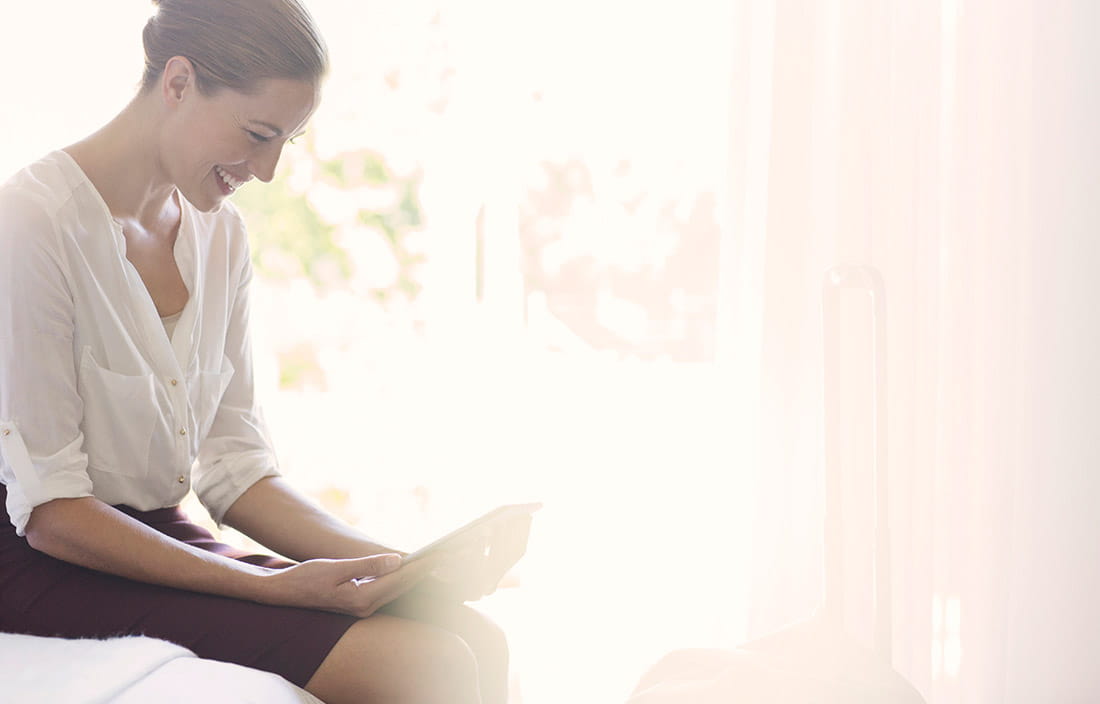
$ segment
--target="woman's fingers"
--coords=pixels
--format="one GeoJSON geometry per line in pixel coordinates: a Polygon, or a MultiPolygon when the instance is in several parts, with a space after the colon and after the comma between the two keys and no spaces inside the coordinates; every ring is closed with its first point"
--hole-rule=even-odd
{"type": "Polygon", "coordinates": [[[485,579],[482,583],[483,596],[492,593],[508,571],[516,564],[526,551],[532,519],[531,515],[521,515],[505,523],[494,535],[488,552],[485,569],[485,579]]]}
{"type": "Polygon", "coordinates": [[[397,570],[375,578],[353,582],[356,591],[351,594],[352,603],[347,612],[365,618],[381,607],[408,592],[426,577],[438,563],[436,556],[428,556],[402,566],[397,570]]]}
{"type": "Polygon", "coordinates": [[[410,587],[404,585],[415,574],[404,574],[398,580],[395,573],[401,571],[401,555],[386,553],[361,558],[347,559],[319,559],[306,561],[275,572],[266,577],[271,588],[265,602],[283,605],[320,609],[363,616],[367,615],[410,587]]]}
{"type": "Polygon", "coordinates": [[[429,591],[442,593],[459,601],[473,601],[494,592],[503,577],[525,552],[532,519],[528,514],[498,521],[476,541],[467,542],[462,549],[448,551],[448,559],[432,573],[435,582],[427,587],[429,591]]]}
{"type": "Polygon", "coordinates": [[[474,600],[484,595],[481,586],[484,576],[486,556],[490,543],[486,541],[468,545],[465,549],[449,553],[448,559],[432,571],[431,576],[437,581],[449,586],[449,591],[460,601],[474,600]]]}
{"type": "Polygon", "coordinates": [[[496,523],[451,549],[438,551],[407,563],[397,554],[382,554],[356,559],[307,561],[284,571],[287,577],[293,577],[299,594],[309,600],[316,599],[322,602],[311,606],[365,617],[424,582],[425,578],[432,577],[426,585],[430,591],[433,584],[460,601],[475,600],[494,591],[502,578],[525,552],[532,517],[524,515],[496,523]]]}
{"type": "Polygon", "coordinates": [[[402,557],[395,553],[384,553],[361,558],[347,559],[335,561],[341,568],[339,582],[379,577],[397,570],[402,564],[402,557]]]}

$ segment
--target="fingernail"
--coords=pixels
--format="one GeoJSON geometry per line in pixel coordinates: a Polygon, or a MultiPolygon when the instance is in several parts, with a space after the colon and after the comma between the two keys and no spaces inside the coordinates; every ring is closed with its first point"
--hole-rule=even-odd
{"type": "Polygon", "coordinates": [[[389,571],[397,569],[402,564],[402,558],[396,554],[386,554],[383,559],[383,568],[389,571]]]}

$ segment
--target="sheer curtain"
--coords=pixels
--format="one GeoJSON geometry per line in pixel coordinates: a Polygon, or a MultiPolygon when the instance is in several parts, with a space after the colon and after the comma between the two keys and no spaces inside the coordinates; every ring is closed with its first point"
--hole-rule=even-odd
{"type": "MultiPolygon", "coordinates": [[[[889,457],[893,538],[894,664],[932,702],[1095,701],[1100,695],[1100,674],[1089,664],[1100,643],[1100,574],[1098,493],[1100,344],[1093,303],[1100,291],[1093,269],[1100,256],[1100,181],[1097,176],[1100,64],[1090,28],[1100,27],[1100,5],[1084,0],[1043,3],[1027,0],[818,0],[814,2],[743,0],[735,27],[730,209],[722,263],[721,354],[746,421],[733,431],[746,459],[758,467],[750,636],[762,635],[810,614],[821,602],[822,450],[821,281],[828,267],[845,261],[873,265],[884,274],[889,325],[889,457]]],[[[854,633],[866,633],[869,537],[849,529],[845,547],[849,569],[854,633]]],[[[871,506],[847,504],[844,519],[852,526],[869,526],[871,506]]]]}

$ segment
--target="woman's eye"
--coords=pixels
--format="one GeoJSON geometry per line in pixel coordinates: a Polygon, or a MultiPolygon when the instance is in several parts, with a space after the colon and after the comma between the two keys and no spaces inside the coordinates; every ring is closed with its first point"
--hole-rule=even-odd
{"type": "Polygon", "coordinates": [[[246,130],[249,136],[255,141],[259,143],[267,143],[271,139],[252,130],[246,130]]]}

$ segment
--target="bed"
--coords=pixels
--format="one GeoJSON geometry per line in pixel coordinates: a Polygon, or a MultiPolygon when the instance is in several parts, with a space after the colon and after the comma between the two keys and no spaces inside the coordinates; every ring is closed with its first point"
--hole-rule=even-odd
{"type": "Polygon", "coordinates": [[[276,675],[232,664],[201,659],[189,650],[165,641],[146,637],[122,637],[108,640],[51,638],[0,633],[0,699],[13,702],[63,704],[97,704],[101,702],[120,704],[145,704],[152,702],[217,704],[221,703],[322,704],[318,699],[276,675]]]}

